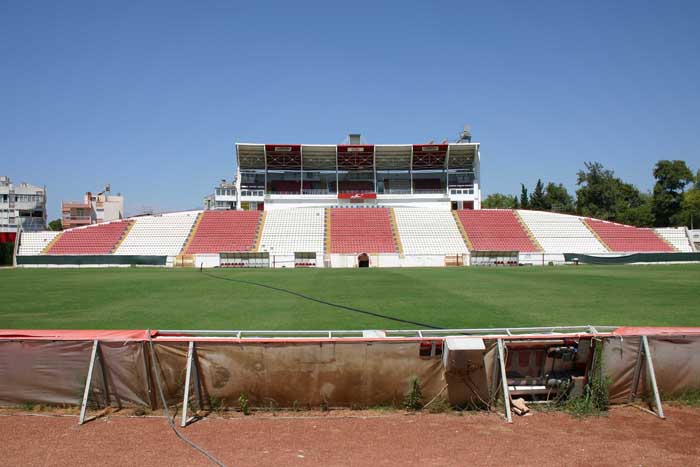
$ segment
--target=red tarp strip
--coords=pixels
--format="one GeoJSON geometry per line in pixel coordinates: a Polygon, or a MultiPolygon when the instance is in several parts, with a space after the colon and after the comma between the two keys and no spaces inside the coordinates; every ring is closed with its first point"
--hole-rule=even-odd
{"type": "MultiPolygon", "coordinates": [[[[11,329],[7,330],[0,330],[0,340],[48,340],[71,341],[85,341],[97,339],[103,341],[144,341],[148,340],[148,336],[147,331],[143,330],[14,330],[11,329]]],[[[156,335],[157,331],[151,330],[151,336],[156,335]]]]}
{"type": "Polygon", "coordinates": [[[700,335],[700,327],[630,327],[626,326],[624,327],[619,327],[613,331],[613,335],[628,336],[657,335],[700,335]]]}

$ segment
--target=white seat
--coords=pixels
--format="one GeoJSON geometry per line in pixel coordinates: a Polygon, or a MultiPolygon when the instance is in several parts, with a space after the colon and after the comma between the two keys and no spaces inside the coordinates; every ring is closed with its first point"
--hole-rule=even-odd
{"type": "Polygon", "coordinates": [[[558,254],[567,253],[607,253],[607,249],[585,225],[580,217],[571,215],[548,212],[523,210],[517,210],[518,214],[545,252],[558,254]]]}
{"type": "Polygon", "coordinates": [[[297,252],[315,252],[322,255],[324,251],[325,225],[325,210],[321,208],[294,208],[292,209],[273,210],[267,212],[260,241],[259,251],[264,251],[276,254],[293,254],[297,252]]]}
{"type": "Polygon", "coordinates": [[[38,232],[21,232],[18,255],[23,256],[31,256],[40,255],[43,250],[60,232],[46,231],[40,231],[38,232]]]}
{"type": "Polygon", "coordinates": [[[404,255],[443,255],[466,254],[468,251],[467,247],[451,212],[447,211],[441,211],[419,208],[394,208],[398,232],[403,248],[404,255]]]}
{"type": "Polygon", "coordinates": [[[173,256],[179,255],[190,233],[200,211],[185,212],[152,216],[138,217],[133,219],[135,223],[124,240],[116,250],[115,255],[140,255],[173,256]]]}

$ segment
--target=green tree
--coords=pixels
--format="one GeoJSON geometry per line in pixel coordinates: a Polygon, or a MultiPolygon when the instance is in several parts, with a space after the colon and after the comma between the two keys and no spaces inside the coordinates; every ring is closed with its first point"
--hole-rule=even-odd
{"type": "Polygon", "coordinates": [[[547,210],[549,209],[546,205],[544,188],[544,184],[542,182],[539,178],[535,187],[530,197],[530,208],[534,210],[547,210]]]}
{"type": "Polygon", "coordinates": [[[529,207],[529,202],[528,191],[524,184],[521,184],[521,190],[520,201],[519,205],[520,209],[528,209],[529,207]]]}
{"type": "Polygon", "coordinates": [[[636,207],[630,207],[620,213],[617,219],[618,222],[639,227],[652,227],[654,224],[654,216],[652,210],[652,198],[651,194],[645,193],[641,195],[642,203],[636,207]]]}
{"type": "Polygon", "coordinates": [[[483,201],[482,204],[482,208],[497,209],[511,209],[516,208],[516,206],[513,201],[518,199],[509,195],[498,193],[489,194],[483,201]]]}
{"type": "Polygon", "coordinates": [[[606,169],[599,162],[586,162],[584,170],[579,171],[577,175],[577,184],[580,188],[576,191],[577,199],[576,205],[578,214],[607,220],[618,221],[623,212],[631,208],[637,208],[643,204],[642,196],[638,189],[614,176],[614,171],[606,169]]]}
{"type": "Polygon", "coordinates": [[[545,202],[546,210],[563,213],[574,213],[574,200],[565,187],[561,184],[556,184],[550,181],[545,188],[545,202]]]}
{"type": "Polygon", "coordinates": [[[62,223],[61,219],[56,219],[54,220],[49,222],[48,226],[50,231],[61,231],[63,230],[62,223]]]}
{"type": "Polygon", "coordinates": [[[654,217],[655,225],[660,226],[667,226],[672,224],[672,220],[681,210],[681,204],[683,200],[683,194],[687,185],[695,181],[695,177],[684,161],[678,160],[659,160],[656,165],[653,172],[656,182],[653,193],[652,210],[654,217]]]}
{"type": "Polygon", "coordinates": [[[680,225],[695,229],[700,228],[700,189],[695,188],[684,193],[680,212],[675,215],[671,220],[674,225],[680,225]]]}

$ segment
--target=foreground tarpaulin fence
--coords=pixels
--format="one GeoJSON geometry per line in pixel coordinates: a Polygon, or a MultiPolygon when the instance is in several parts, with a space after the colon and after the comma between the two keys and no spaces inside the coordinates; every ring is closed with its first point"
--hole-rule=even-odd
{"type": "Polygon", "coordinates": [[[700,389],[700,328],[607,328],[589,326],[578,328],[547,328],[483,330],[370,331],[355,337],[352,331],[260,332],[253,331],[197,333],[192,332],[122,331],[0,331],[0,406],[18,406],[30,404],[68,405],[161,407],[156,387],[160,379],[168,405],[181,405],[187,399],[199,407],[236,407],[241,393],[249,398],[251,407],[364,407],[401,404],[412,379],[419,379],[425,402],[442,394],[453,406],[492,406],[500,397],[507,405],[509,389],[514,383],[505,384],[505,367],[512,367],[518,346],[575,342],[592,350],[591,341],[602,341],[603,373],[610,378],[610,401],[623,404],[638,395],[653,394],[654,382],[662,396],[700,389]],[[465,352],[446,354],[450,345],[465,352]],[[643,344],[647,339],[649,361],[643,344]],[[654,364],[650,374],[648,363],[654,364]]]}
{"type": "Polygon", "coordinates": [[[611,265],[620,264],[649,263],[663,263],[686,262],[700,262],[700,252],[676,252],[672,253],[638,253],[615,256],[600,256],[572,253],[564,253],[565,262],[578,262],[584,264],[611,265]]]}

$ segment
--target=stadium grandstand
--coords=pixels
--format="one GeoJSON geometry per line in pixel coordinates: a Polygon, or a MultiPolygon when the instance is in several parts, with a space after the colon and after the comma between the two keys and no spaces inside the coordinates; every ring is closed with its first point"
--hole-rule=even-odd
{"type": "Polygon", "coordinates": [[[374,145],[364,143],[358,134],[350,134],[346,144],[330,145],[236,143],[237,174],[224,204],[211,203],[211,209],[142,216],[68,229],[59,233],[20,231],[15,263],[20,266],[82,266],[139,265],[219,267],[387,267],[478,265],[561,264],[574,257],[622,258],[637,254],[655,255],[653,261],[695,261],[696,248],[686,228],[640,228],[579,216],[527,210],[481,209],[480,166],[480,146],[465,129],[458,141],[449,143],[374,145]]]}

